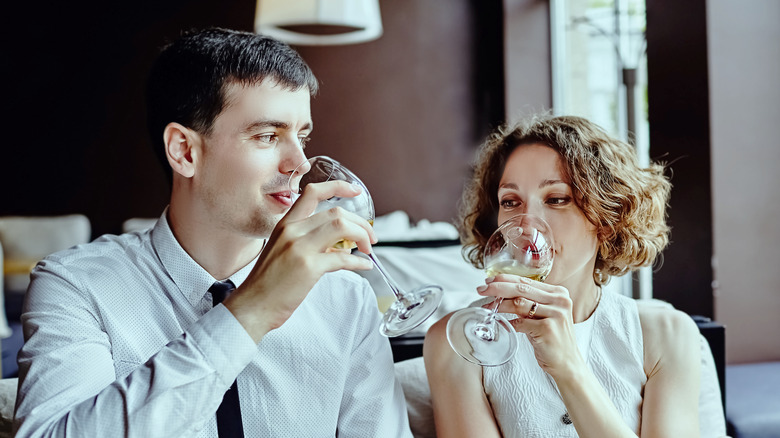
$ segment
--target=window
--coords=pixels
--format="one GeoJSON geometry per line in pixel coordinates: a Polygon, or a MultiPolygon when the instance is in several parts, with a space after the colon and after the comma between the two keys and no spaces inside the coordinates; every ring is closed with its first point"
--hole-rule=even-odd
{"type": "MultiPolygon", "coordinates": [[[[641,164],[648,164],[649,136],[647,97],[647,69],[645,51],[645,28],[646,20],[644,0],[551,0],[551,21],[553,89],[553,113],[582,116],[597,123],[613,136],[634,142],[641,164]]],[[[644,268],[633,279],[628,275],[612,281],[610,285],[626,295],[644,298],[652,298],[652,268],[644,268]]]]}

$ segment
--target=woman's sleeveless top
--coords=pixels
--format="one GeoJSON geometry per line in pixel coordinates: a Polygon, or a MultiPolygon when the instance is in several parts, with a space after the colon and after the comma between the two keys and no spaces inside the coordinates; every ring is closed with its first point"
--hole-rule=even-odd
{"type": "MultiPolygon", "coordinates": [[[[574,325],[578,346],[589,367],[608,395],[627,425],[638,434],[640,430],[643,389],[647,379],[643,367],[643,340],[636,302],[632,299],[612,292],[605,292],[597,308],[588,320],[574,325]]],[[[496,367],[483,367],[483,384],[495,417],[505,438],[516,437],[578,437],[574,425],[565,423],[564,415],[567,411],[552,378],[540,368],[535,358],[532,346],[524,334],[518,332],[519,350],[509,363],[496,367]]]]}

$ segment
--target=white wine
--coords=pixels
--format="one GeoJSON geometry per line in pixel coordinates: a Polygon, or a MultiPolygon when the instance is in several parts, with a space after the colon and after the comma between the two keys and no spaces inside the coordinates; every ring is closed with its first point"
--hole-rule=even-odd
{"type": "Polygon", "coordinates": [[[385,313],[396,300],[395,295],[380,295],[376,297],[377,299],[377,304],[379,309],[381,313],[385,313]]]}
{"type": "Polygon", "coordinates": [[[345,239],[342,239],[335,243],[332,247],[332,249],[341,250],[351,250],[357,247],[357,246],[356,242],[349,240],[345,239]]]}
{"type": "Polygon", "coordinates": [[[521,263],[515,260],[501,260],[487,267],[486,272],[488,276],[495,276],[501,274],[510,274],[532,279],[538,281],[543,282],[549,273],[551,268],[551,264],[537,267],[532,267],[521,263]]]}
{"type": "MultiPolygon", "coordinates": [[[[356,242],[346,239],[342,239],[335,243],[332,247],[333,249],[342,250],[351,250],[358,247],[357,246],[356,242]]],[[[373,227],[374,220],[368,220],[369,224],[373,227]]]]}

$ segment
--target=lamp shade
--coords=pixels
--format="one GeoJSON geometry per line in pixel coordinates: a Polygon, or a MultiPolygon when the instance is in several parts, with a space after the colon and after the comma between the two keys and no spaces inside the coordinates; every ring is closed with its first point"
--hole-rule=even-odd
{"type": "Polygon", "coordinates": [[[255,32],[271,36],[290,44],[301,45],[336,45],[366,42],[379,38],[383,34],[378,0],[257,0],[255,23],[255,32]]]}

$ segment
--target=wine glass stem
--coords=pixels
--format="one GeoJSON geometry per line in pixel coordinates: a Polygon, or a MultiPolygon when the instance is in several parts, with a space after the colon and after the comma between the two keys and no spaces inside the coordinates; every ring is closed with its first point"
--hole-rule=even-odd
{"type": "Polygon", "coordinates": [[[503,301],[503,298],[498,297],[494,300],[493,305],[493,306],[491,309],[491,313],[495,314],[498,310],[498,308],[503,301]]]}
{"type": "Polygon", "coordinates": [[[405,300],[404,292],[397,284],[389,275],[376,257],[375,257],[373,253],[367,255],[377,268],[379,271],[383,279],[390,288],[398,301],[404,302],[405,300]]]}
{"type": "Polygon", "coordinates": [[[503,298],[497,297],[494,301],[493,306],[491,309],[490,313],[483,321],[484,324],[489,325],[487,324],[492,324],[495,320],[495,315],[497,314],[498,308],[503,301],[503,298]]]}

